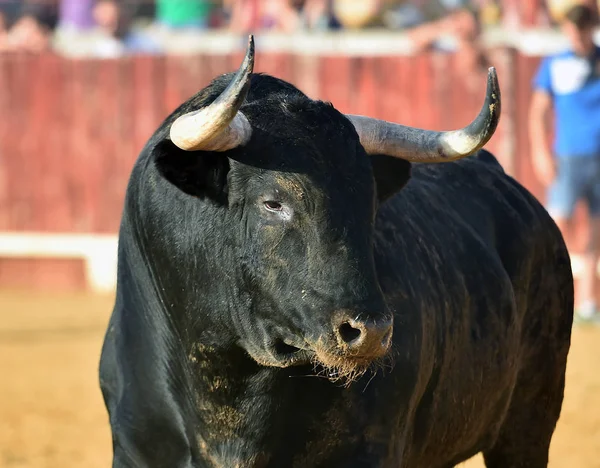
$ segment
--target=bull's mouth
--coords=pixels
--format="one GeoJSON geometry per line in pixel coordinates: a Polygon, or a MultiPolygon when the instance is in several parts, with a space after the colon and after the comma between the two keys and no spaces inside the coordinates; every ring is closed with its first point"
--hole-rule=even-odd
{"type": "Polygon", "coordinates": [[[271,353],[278,362],[281,367],[296,366],[310,364],[313,360],[314,352],[305,345],[300,345],[298,346],[290,344],[282,339],[277,339],[272,347],[271,353]]]}
{"type": "Polygon", "coordinates": [[[312,372],[333,382],[342,382],[349,384],[363,376],[369,369],[377,367],[383,363],[383,358],[378,358],[367,356],[350,355],[326,348],[319,343],[313,346],[296,343],[292,344],[279,338],[273,345],[270,353],[276,362],[267,363],[263,361],[264,364],[280,367],[287,367],[309,365],[313,367],[312,372]]]}
{"type": "Polygon", "coordinates": [[[282,340],[277,340],[274,345],[274,350],[277,355],[282,356],[292,356],[297,352],[301,351],[301,348],[291,345],[287,343],[282,340]]]}

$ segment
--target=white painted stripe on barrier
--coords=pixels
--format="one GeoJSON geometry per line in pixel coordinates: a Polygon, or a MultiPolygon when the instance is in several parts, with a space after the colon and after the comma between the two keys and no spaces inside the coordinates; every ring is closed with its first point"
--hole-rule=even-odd
{"type": "MultiPolygon", "coordinates": [[[[571,264],[574,277],[578,279],[581,274],[581,270],[583,269],[583,258],[581,255],[577,254],[571,254],[571,264]]],[[[600,277],[600,261],[597,266],[596,272],[600,277]]]]}
{"type": "Polygon", "coordinates": [[[0,232],[0,257],[9,258],[80,258],[85,261],[86,279],[91,289],[97,292],[110,292],[115,290],[116,282],[118,235],[86,234],[61,234],[30,232],[0,232]]]}
{"type": "MultiPolygon", "coordinates": [[[[381,28],[377,29],[336,31],[282,33],[265,31],[255,34],[256,49],[262,53],[291,53],[296,55],[327,56],[331,55],[354,56],[408,55],[414,54],[414,44],[405,31],[395,31],[381,28]]],[[[159,27],[149,27],[148,32],[152,34],[171,55],[214,54],[243,53],[247,45],[247,35],[220,30],[207,30],[200,33],[196,31],[166,31],[159,27]]],[[[547,28],[534,28],[510,29],[499,27],[486,27],[482,34],[482,44],[487,47],[511,47],[526,55],[546,55],[564,50],[570,44],[558,30],[547,28]]],[[[65,30],[59,30],[56,34],[54,47],[60,54],[67,57],[87,57],[92,49],[96,39],[95,34],[72,34],[65,30]]],[[[450,35],[443,35],[437,41],[437,45],[455,48],[455,39],[450,35]]],[[[595,34],[595,39],[600,41],[600,29],[595,34]]]]}
{"type": "MultiPolygon", "coordinates": [[[[117,277],[117,261],[118,235],[86,234],[61,234],[30,232],[0,232],[0,258],[80,258],[84,260],[86,265],[86,277],[88,284],[93,291],[100,292],[111,292],[115,290],[117,277]]],[[[583,258],[577,254],[572,254],[571,258],[574,277],[579,277],[583,266],[583,258]]],[[[600,262],[597,269],[600,276],[600,262]]]]}

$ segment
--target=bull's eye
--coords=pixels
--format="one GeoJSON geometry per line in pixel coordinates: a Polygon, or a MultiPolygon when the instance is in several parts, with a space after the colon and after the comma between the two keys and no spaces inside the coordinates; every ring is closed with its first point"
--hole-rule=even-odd
{"type": "Polygon", "coordinates": [[[281,203],[274,201],[269,200],[264,202],[264,205],[267,210],[275,212],[279,212],[282,211],[283,207],[281,203]]]}

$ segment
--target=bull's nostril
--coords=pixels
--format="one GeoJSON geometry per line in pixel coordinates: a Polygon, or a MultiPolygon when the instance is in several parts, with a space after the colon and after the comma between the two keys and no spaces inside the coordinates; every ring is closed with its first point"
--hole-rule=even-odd
{"type": "Polygon", "coordinates": [[[361,329],[355,328],[347,322],[346,322],[339,326],[339,332],[340,336],[345,343],[350,344],[357,340],[361,334],[361,329]]]}

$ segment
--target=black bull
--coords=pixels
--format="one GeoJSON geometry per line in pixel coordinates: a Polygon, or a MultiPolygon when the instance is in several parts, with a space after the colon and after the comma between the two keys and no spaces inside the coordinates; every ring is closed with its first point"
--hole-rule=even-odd
{"type": "Polygon", "coordinates": [[[487,467],[546,467],[551,438],[561,410],[573,312],[573,281],[569,257],[561,234],[539,202],[505,172],[492,155],[480,148],[496,128],[499,97],[488,91],[487,109],[468,130],[448,136],[345,116],[326,103],[311,100],[288,83],[269,76],[252,74],[253,48],[238,74],[221,76],[169,116],[143,149],[130,177],[120,232],[117,297],[101,356],[100,380],[113,434],[115,467],[390,467],[445,468],[483,451],[487,467]],[[484,135],[474,147],[466,145],[478,134],[484,135]]]}

